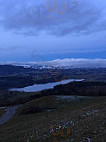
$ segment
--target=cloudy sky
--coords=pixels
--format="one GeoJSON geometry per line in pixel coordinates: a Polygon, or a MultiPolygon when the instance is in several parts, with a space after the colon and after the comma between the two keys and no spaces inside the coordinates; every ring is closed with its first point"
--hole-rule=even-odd
{"type": "Polygon", "coordinates": [[[42,61],[58,59],[71,58],[86,58],[90,59],[99,58],[105,59],[106,53],[106,0],[38,0],[0,0],[0,61],[3,62],[12,61],[23,62],[42,61]]]}

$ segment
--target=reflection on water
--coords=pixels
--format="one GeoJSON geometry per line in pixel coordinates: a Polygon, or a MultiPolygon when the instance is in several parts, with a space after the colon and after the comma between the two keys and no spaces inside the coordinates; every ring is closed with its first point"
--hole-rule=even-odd
{"type": "Polygon", "coordinates": [[[43,84],[34,84],[34,85],[22,88],[14,88],[9,90],[14,91],[21,91],[30,92],[34,92],[41,91],[47,89],[52,89],[54,86],[62,84],[66,84],[70,82],[77,81],[83,81],[83,79],[78,80],[80,79],[66,79],[68,80],[64,80],[59,82],[55,82],[43,84]]]}

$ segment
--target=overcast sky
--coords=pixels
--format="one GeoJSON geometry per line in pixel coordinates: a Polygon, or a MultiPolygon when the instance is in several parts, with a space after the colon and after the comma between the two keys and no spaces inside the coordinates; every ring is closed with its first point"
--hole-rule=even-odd
{"type": "Polygon", "coordinates": [[[106,0],[4,0],[0,0],[0,61],[3,62],[11,61],[24,62],[30,62],[35,61],[59,59],[70,58],[92,58],[90,59],[99,58],[105,58],[106,54],[106,0]]]}

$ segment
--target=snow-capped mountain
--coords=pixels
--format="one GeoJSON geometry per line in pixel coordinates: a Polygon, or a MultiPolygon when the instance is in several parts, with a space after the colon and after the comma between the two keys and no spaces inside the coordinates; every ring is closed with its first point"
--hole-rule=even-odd
{"type": "Polygon", "coordinates": [[[106,59],[84,59],[82,58],[78,59],[71,58],[67,59],[58,59],[50,61],[33,62],[25,62],[21,63],[23,62],[19,63],[15,62],[1,63],[4,64],[9,64],[17,66],[24,66],[26,68],[33,68],[37,69],[50,68],[59,68],[57,67],[62,68],[106,68],[106,59]]]}

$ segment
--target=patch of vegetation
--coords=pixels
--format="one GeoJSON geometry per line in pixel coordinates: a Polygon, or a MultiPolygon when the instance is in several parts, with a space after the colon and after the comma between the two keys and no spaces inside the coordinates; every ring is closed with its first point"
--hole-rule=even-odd
{"type": "Polygon", "coordinates": [[[43,91],[41,92],[45,95],[50,95],[48,94],[55,95],[69,95],[84,96],[93,96],[91,97],[98,96],[106,96],[106,82],[92,82],[82,81],[80,82],[73,82],[63,85],[58,85],[53,88],[55,89],[51,89],[43,91]]]}
{"type": "Polygon", "coordinates": [[[0,108],[0,117],[2,117],[5,112],[6,108],[0,108]]]}
{"type": "Polygon", "coordinates": [[[35,95],[37,94],[38,96],[39,92],[35,93],[31,92],[21,92],[13,91],[15,92],[11,91],[7,91],[5,92],[0,92],[0,106],[8,106],[22,104],[27,102],[31,100],[33,95],[37,96],[35,95]]]}
{"type": "MultiPolygon", "coordinates": [[[[25,104],[21,106],[14,117],[8,122],[1,126],[0,127],[0,140],[3,142],[8,142],[6,141],[13,142],[23,142],[27,141],[32,142],[38,142],[36,141],[44,142],[48,141],[49,142],[54,142],[52,141],[56,140],[59,142],[64,141],[62,142],[71,141],[77,142],[82,141],[87,142],[88,140],[98,142],[102,141],[105,142],[106,138],[105,131],[106,121],[106,117],[105,113],[106,109],[105,104],[106,106],[106,97],[96,97],[89,100],[89,99],[75,103],[68,103],[66,102],[64,106],[60,107],[63,103],[61,99],[61,104],[60,101],[54,96],[51,97],[45,97],[34,100],[25,104]],[[30,108],[33,106],[43,106],[41,107],[48,106],[52,105],[53,104],[54,106],[58,106],[58,108],[48,112],[42,112],[31,114],[23,115],[25,114],[19,113],[21,112],[29,107],[30,108]],[[51,126],[54,126],[54,132],[56,127],[58,127],[57,124],[60,126],[64,126],[64,131],[68,131],[67,130],[67,127],[69,124],[71,132],[69,136],[67,137],[63,137],[61,136],[61,132],[56,136],[55,137],[51,131],[51,126]],[[44,103],[42,104],[42,102],[46,102],[44,103]]],[[[62,134],[66,135],[66,133],[65,132],[62,134]]]]}
{"type": "Polygon", "coordinates": [[[106,96],[106,83],[104,82],[88,82],[85,81],[81,82],[73,82],[63,85],[58,85],[53,88],[55,89],[49,89],[44,91],[38,92],[24,92],[10,91],[0,92],[0,106],[5,106],[14,105],[23,104],[29,101],[34,99],[41,98],[44,96],[60,95],[64,95],[68,96],[66,95],[74,96],[72,95],[79,96],[93,96],[91,97],[100,96],[106,96]]]}

